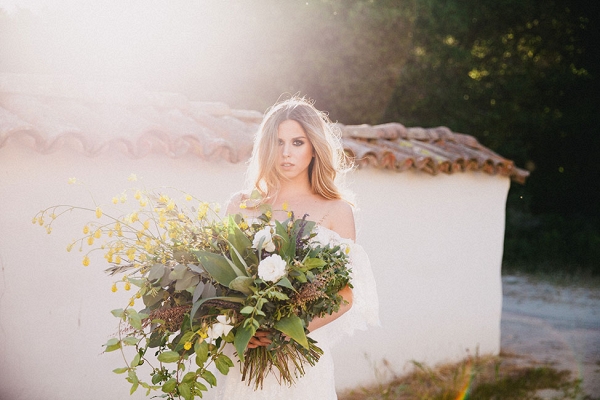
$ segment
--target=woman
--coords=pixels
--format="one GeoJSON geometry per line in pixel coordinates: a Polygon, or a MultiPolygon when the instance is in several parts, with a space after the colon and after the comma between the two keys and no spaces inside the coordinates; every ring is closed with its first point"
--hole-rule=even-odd
{"type": "MultiPolygon", "coordinates": [[[[358,328],[365,328],[367,323],[378,323],[378,308],[374,282],[367,257],[362,249],[354,243],[356,233],[352,205],[345,200],[335,182],[339,175],[349,169],[340,139],[327,117],[306,100],[299,98],[292,98],[275,105],[267,112],[257,134],[248,173],[249,191],[236,194],[227,207],[227,213],[232,214],[242,212],[247,218],[258,217],[258,205],[267,204],[272,206],[274,219],[281,220],[287,219],[287,210],[293,211],[296,216],[307,215],[307,219],[317,222],[318,236],[321,241],[345,243],[351,246],[350,257],[353,274],[352,281],[355,290],[346,287],[339,292],[346,301],[337,313],[313,320],[308,327],[309,335],[325,353],[314,367],[306,367],[306,373],[292,386],[281,384],[275,375],[271,374],[265,379],[263,389],[255,390],[253,386],[242,381],[238,368],[233,368],[227,377],[220,378],[217,390],[218,398],[263,399],[336,399],[333,371],[333,361],[328,347],[346,333],[358,328]],[[260,192],[260,199],[250,198],[251,191],[260,192]]],[[[247,347],[252,348],[269,345],[268,332],[258,331],[247,347]]]]}

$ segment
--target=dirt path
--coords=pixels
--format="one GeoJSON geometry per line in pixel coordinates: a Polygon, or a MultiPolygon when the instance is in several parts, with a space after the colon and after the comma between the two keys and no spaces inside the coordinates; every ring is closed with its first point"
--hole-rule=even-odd
{"type": "Polygon", "coordinates": [[[567,369],[572,371],[572,376],[583,379],[583,389],[587,395],[600,398],[600,290],[592,289],[556,286],[545,282],[536,282],[520,276],[505,276],[503,280],[503,308],[501,326],[501,347],[503,353],[514,354],[528,357],[532,360],[542,363],[551,363],[556,369],[567,369]]]}

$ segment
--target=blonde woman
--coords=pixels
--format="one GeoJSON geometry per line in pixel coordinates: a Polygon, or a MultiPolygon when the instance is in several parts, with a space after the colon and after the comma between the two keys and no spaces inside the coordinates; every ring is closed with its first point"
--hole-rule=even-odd
{"type": "MultiPolygon", "coordinates": [[[[293,98],[274,105],[266,114],[255,138],[254,148],[248,171],[248,191],[236,194],[227,206],[227,212],[233,214],[242,212],[247,218],[257,217],[260,203],[272,206],[274,219],[281,220],[288,218],[283,204],[297,216],[307,215],[309,220],[316,221],[320,240],[349,244],[353,275],[352,280],[354,289],[346,287],[339,292],[347,302],[338,312],[323,318],[315,319],[308,326],[309,334],[323,350],[324,354],[314,367],[306,367],[306,374],[291,386],[281,384],[275,375],[271,374],[265,379],[263,389],[256,390],[242,381],[238,368],[233,368],[227,377],[222,377],[217,388],[217,397],[224,399],[336,399],[332,359],[329,349],[331,344],[356,328],[365,329],[367,324],[378,324],[378,305],[374,282],[368,258],[360,246],[354,244],[356,234],[353,207],[342,195],[336,181],[349,167],[339,136],[326,115],[315,108],[312,103],[302,98],[293,98]],[[260,199],[250,198],[251,191],[259,191],[260,199]]],[[[252,348],[269,345],[268,332],[258,331],[247,347],[252,348]]]]}

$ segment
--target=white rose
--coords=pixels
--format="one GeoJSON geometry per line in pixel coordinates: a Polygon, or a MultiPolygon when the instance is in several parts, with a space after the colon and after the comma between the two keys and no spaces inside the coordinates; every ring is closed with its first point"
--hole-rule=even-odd
{"type": "Polygon", "coordinates": [[[262,245],[262,249],[268,252],[272,252],[275,251],[275,244],[273,243],[271,229],[272,229],[269,225],[255,234],[252,245],[253,248],[257,249],[260,244],[261,240],[263,241],[262,245]]]}
{"type": "Polygon", "coordinates": [[[265,281],[277,282],[286,274],[286,270],[287,264],[279,255],[275,254],[266,258],[259,263],[258,268],[258,273],[259,277],[265,281]]]}

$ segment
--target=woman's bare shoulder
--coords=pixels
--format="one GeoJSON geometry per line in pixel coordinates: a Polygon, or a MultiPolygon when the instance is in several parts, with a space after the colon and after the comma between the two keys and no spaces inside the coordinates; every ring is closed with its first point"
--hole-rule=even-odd
{"type": "Polygon", "coordinates": [[[327,216],[328,228],[338,233],[341,237],[355,240],[355,233],[356,235],[353,207],[348,202],[342,199],[337,200],[331,200],[329,211],[327,216]]]}

